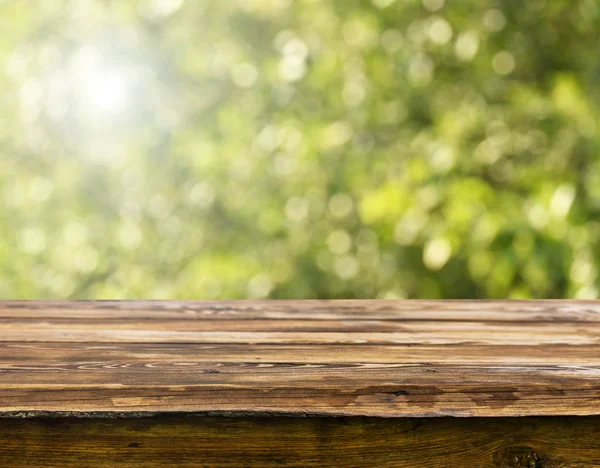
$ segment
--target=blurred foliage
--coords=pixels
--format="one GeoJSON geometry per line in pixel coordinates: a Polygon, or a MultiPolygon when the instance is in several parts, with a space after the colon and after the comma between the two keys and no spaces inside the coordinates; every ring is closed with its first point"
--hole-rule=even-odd
{"type": "Polygon", "coordinates": [[[594,0],[127,0],[0,0],[0,296],[4,298],[371,298],[597,297],[600,254],[600,85],[600,4],[594,0]]]}

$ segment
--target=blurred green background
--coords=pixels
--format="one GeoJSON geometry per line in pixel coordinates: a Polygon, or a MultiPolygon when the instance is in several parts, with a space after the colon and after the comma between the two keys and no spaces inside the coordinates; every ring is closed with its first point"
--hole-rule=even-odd
{"type": "Polygon", "coordinates": [[[600,253],[600,85],[600,3],[593,0],[30,0],[0,0],[0,298],[491,298],[598,297],[600,253]]]}

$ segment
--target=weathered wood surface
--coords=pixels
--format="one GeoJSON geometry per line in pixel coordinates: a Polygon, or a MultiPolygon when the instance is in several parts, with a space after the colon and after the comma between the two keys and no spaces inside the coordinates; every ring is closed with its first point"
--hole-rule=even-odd
{"type": "Polygon", "coordinates": [[[62,418],[5,419],[0,426],[0,467],[71,468],[118,468],[285,467],[358,467],[431,468],[516,467],[523,468],[600,467],[600,417],[468,418],[435,418],[431,419],[391,418],[268,418],[257,417],[232,418],[160,416],[152,418],[118,419],[84,419],[62,418]]]}
{"type": "Polygon", "coordinates": [[[0,302],[0,416],[95,413],[187,412],[231,415],[240,414],[354,415],[393,417],[570,415],[600,415],[600,301],[335,301],[113,302],[0,302]]]}

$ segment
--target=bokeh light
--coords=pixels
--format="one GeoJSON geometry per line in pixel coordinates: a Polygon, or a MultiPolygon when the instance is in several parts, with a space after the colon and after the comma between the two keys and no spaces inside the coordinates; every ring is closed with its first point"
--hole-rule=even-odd
{"type": "Polygon", "coordinates": [[[596,84],[600,58],[597,53],[600,7],[594,0],[501,2],[493,0],[273,0],[189,1],[179,0],[3,0],[0,11],[0,298],[373,298],[598,297],[600,253],[600,92],[596,84]]]}

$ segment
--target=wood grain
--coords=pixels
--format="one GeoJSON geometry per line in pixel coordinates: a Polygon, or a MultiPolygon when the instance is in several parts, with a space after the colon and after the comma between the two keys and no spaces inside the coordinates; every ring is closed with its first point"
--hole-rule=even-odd
{"type": "Polygon", "coordinates": [[[523,468],[600,467],[600,417],[470,418],[397,419],[375,418],[271,418],[256,417],[234,418],[196,417],[176,415],[150,418],[106,419],[41,418],[4,420],[0,426],[0,467],[70,468],[96,467],[151,468],[165,467],[196,468],[216,467],[227,468],[254,467],[366,467],[424,468],[433,467],[518,467],[523,468]]]}
{"type": "Polygon", "coordinates": [[[600,301],[165,301],[34,302],[0,301],[0,416],[52,414],[115,413],[126,414],[183,412],[213,414],[273,414],[404,417],[486,416],[600,415],[600,301]]]}

